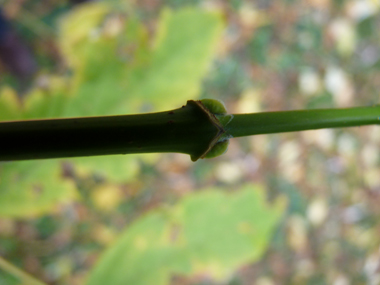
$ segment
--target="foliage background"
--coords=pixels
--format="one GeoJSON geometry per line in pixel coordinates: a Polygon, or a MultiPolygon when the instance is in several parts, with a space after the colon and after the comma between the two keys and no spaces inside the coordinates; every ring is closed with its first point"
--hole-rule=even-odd
{"type": "MultiPolygon", "coordinates": [[[[207,196],[205,189],[214,188],[217,193],[240,194],[239,189],[251,188],[251,193],[266,193],[269,200],[287,196],[288,207],[285,213],[278,204],[273,212],[278,225],[274,235],[264,234],[265,243],[253,243],[253,247],[265,252],[264,256],[244,256],[236,252],[237,246],[232,246],[232,255],[218,257],[214,263],[200,264],[191,270],[160,265],[156,272],[171,272],[163,280],[172,284],[376,284],[380,282],[379,221],[380,160],[379,156],[380,130],[374,126],[333,130],[323,130],[273,135],[264,135],[231,141],[228,153],[219,158],[192,163],[188,157],[180,154],[149,155],[42,162],[3,163],[0,174],[0,252],[1,256],[50,284],[82,284],[104,250],[113,245],[122,232],[140,224],[147,237],[154,238],[157,232],[151,226],[160,224],[157,220],[182,222],[175,208],[186,209],[189,200],[207,196]],[[236,256],[236,264],[224,264],[236,256]],[[226,268],[233,269],[225,277],[226,268]]],[[[24,96],[21,108],[16,94],[17,86],[15,79],[3,72],[1,76],[0,120],[20,118],[115,114],[122,112],[157,111],[180,106],[189,98],[222,98],[231,113],[368,105],[378,103],[380,55],[377,28],[380,23],[378,2],[374,1],[331,1],[327,0],[291,1],[112,1],[112,13],[105,12],[101,5],[72,10],[65,2],[21,1],[3,1],[3,8],[12,15],[15,28],[33,48],[42,70],[24,96]],[[191,25],[181,26],[170,16],[189,13],[190,7],[198,12],[191,17],[191,25]],[[164,41],[168,25],[173,28],[171,35],[185,40],[164,41]]],[[[190,231],[198,234],[216,222],[216,217],[197,219],[190,231]],[[204,227],[199,231],[195,226],[204,221],[204,227]]],[[[196,212],[208,217],[216,212],[209,202],[223,199],[211,195],[204,208],[198,203],[196,212]]],[[[269,213],[264,209],[251,215],[253,225],[268,221],[269,213]]],[[[0,284],[17,284],[17,280],[0,270],[0,284]]],[[[210,242],[209,250],[220,235],[204,235],[201,245],[210,242]]],[[[238,234],[221,246],[242,243],[238,234]]],[[[232,225],[244,219],[234,210],[232,225]]],[[[163,253],[154,251],[160,258],[175,248],[163,253]]],[[[176,257],[176,264],[188,258],[176,257]]],[[[148,254],[145,261],[156,258],[148,254]]],[[[263,200],[260,195],[252,200],[263,200]]]]}

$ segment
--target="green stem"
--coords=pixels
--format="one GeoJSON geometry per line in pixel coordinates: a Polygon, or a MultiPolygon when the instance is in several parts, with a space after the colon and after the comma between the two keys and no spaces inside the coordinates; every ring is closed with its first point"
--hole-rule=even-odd
{"type": "Polygon", "coordinates": [[[188,101],[186,106],[175,110],[157,113],[120,116],[78,118],[9,122],[0,123],[0,141],[3,145],[0,149],[0,161],[101,155],[114,154],[146,153],[161,152],[173,152],[189,154],[193,161],[206,157],[214,157],[223,153],[227,148],[229,138],[261,134],[298,131],[325,128],[348,127],[375,124],[380,124],[380,106],[339,109],[324,109],[228,115],[222,103],[215,100],[206,99],[201,101],[188,101]]]}
{"type": "Polygon", "coordinates": [[[358,126],[376,124],[380,124],[380,106],[373,106],[369,107],[359,107],[343,109],[325,109],[303,110],[293,111],[271,112],[256,113],[250,114],[236,114],[225,128],[226,132],[233,137],[237,137],[262,134],[299,131],[326,128],[334,128],[358,126]]]}
{"type": "Polygon", "coordinates": [[[47,284],[43,282],[36,279],[27,273],[18,268],[7,261],[0,256],[0,268],[6,272],[14,276],[22,282],[22,284],[39,285],[45,285],[47,284]]]}
{"type": "Polygon", "coordinates": [[[198,101],[188,101],[187,105],[175,110],[157,113],[119,116],[56,119],[7,122],[0,123],[0,141],[2,145],[0,149],[0,161],[86,156],[114,154],[173,152],[189,154],[193,161],[204,155],[218,138],[222,129],[204,106],[198,101]]]}

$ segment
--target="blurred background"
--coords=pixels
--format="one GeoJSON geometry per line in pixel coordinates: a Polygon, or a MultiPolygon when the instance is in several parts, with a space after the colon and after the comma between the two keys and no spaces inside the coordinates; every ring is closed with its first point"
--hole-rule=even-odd
{"type": "MultiPolygon", "coordinates": [[[[131,282],[122,284],[336,284],[380,284],[380,127],[370,126],[332,130],[320,130],[232,139],[227,154],[214,159],[191,162],[188,156],[180,154],[155,154],[0,163],[0,257],[48,284],[97,284],[94,280],[107,275],[106,264],[122,264],[124,269],[113,274],[131,282]],[[110,247],[134,258],[104,256],[103,252],[110,247]],[[168,232],[164,245],[154,241],[168,232]],[[233,203],[242,199],[251,203],[233,203]]],[[[166,110],[179,107],[189,99],[212,98],[224,100],[230,113],[378,105],[380,84],[380,2],[373,0],[204,1],[158,0],[69,1],[1,0],[0,13],[0,120],[122,114],[166,110]]],[[[0,284],[21,284],[19,278],[0,266],[0,284]]]]}

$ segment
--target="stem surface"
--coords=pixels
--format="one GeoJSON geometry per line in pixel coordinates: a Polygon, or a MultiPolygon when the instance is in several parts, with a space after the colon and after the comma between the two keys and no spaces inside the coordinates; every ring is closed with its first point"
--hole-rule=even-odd
{"type": "Polygon", "coordinates": [[[376,124],[380,124],[380,106],[347,108],[348,109],[322,109],[242,114],[231,115],[214,113],[220,111],[220,107],[213,111],[220,102],[211,103],[206,100],[205,105],[200,101],[190,101],[181,108],[165,112],[145,114],[118,116],[57,119],[27,121],[5,122],[0,123],[0,141],[3,145],[0,149],[0,161],[101,155],[112,154],[118,154],[170,152],[190,154],[192,161],[205,157],[213,157],[223,153],[227,147],[229,138],[261,134],[299,131],[326,128],[349,127],[376,124]]]}
{"type": "Polygon", "coordinates": [[[207,110],[197,101],[188,101],[187,105],[181,108],[165,112],[133,115],[100,117],[38,120],[6,122],[0,123],[0,141],[3,145],[0,149],[0,161],[35,159],[101,155],[112,154],[153,153],[166,152],[185,153],[190,155],[193,161],[204,155],[220,134],[220,130],[207,110]]]}
{"type": "Polygon", "coordinates": [[[370,107],[360,107],[341,109],[320,109],[289,111],[256,113],[250,114],[234,114],[232,119],[225,128],[226,132],[233,137],[237,137],[262,134],[299,131],[317,129],[328,128],[349,127],[376,124],[380,124],[380,106],[372,106],[370,107]]]}

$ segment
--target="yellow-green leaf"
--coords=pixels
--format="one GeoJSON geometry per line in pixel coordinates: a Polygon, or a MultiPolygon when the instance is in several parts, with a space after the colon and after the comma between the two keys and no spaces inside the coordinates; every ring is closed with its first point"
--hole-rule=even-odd
{"type": "Polygon", "coordinates": [[[136,221],[126,229],[114,246],[106,251],[90,275],[87,284],[91,285],[102,284],[133,284],[137,285],[150,284],[168,284],[172,274],[191,275],[205,273],[217,280],[222,281],[232,274],[237,269],[245,264],[259,260],[267,247],[271,236],[284,210],[284,200],[279,200],[271,205],[266,201],[264,188],[253,185],[246,185],[239,191],[229,194],[224,193],[219,189],[212,189],[197,192],[186,197],[175,206],[164,209],[152,211],[136,221]]]}
{"type": "Polygon", "coordinates": [[[70,201],[76,196],[75,189],[73,183],[62,178],[60,163],[56,159],[36,162],[30,161],[4,163],[0,165],[0,216],[5,217],[30,217],[53,211],[58,204],[70,201]]]}

